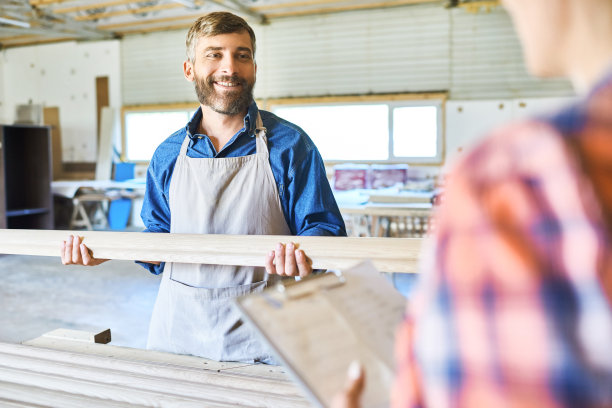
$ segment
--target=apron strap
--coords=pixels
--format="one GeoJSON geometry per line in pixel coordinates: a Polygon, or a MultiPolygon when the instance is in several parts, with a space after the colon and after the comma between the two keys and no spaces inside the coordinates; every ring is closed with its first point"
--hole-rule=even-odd
{"type": "Polygon", "coordinates": [[[267,143],[267,129],[263,125],[260,113],[258,112],[256,123],[255,135],[256,143],[256,153],[264,155],[268,157],[269,153],[267,143]]]}
{"type": "Polygon", "coordinates": [[[179,157],[184,156],[182,157],[186,156],[187,149],[190,141],[190,138],[189,133],[187,133],[181,146],[179,157]]]}

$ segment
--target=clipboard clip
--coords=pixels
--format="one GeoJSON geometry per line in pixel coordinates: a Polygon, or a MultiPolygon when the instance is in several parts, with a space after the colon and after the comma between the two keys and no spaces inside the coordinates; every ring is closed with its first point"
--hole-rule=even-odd
{"type": "Polygon", "coordinates": [[[276,309],[283,308],[283,301],[290,301],[310,296],[318,292],[330,290],[338,287],[342,285],[346,282],[346,278],[339,272],[329,272],[321,275],[313,275],[303,278],[298,281],[294,280],[284,280],[280,281],[273,286],[260,293],[260,294],[268,304],[276,309]]]}
{"type": "Polygon", "coordinates": [[[282,295],[285,300],[293,300],[312,295],[315,292],[323,290],[330,290],[341,286],[346,282],[346,278],[341,273],[337,274],[333,273],[327,273],[322,275],[312,275],[297,281],[280,281],[275,286],[276,291],[282,295]]]}

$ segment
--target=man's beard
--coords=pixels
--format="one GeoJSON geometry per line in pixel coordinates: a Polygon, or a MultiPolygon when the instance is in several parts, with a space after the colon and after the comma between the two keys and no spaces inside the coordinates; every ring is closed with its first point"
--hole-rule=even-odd
{"type": "Polygon", "coordinates": [[[209,77],[201,78],[196,75],[195,88],[198,99],[201,104],[209,107],[214,111],[218,113],[233,116],[245,112],[253,99],[253,89],[254,83],[250,83],[245,79],[241,78],[236,75],[228,76],[209,77]],[[214,87],[214,82],[231,82],[240,84],[238,90],[220,93],[214,87]]]}

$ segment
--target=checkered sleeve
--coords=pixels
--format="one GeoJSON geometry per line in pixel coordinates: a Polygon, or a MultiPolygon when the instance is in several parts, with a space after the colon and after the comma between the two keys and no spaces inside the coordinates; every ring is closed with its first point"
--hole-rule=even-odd
{"type": "Polygon", "coordinates": [[[444,204],[437,215],[431,253],[422,264],[423,283],[398,334],[396,352],[398,360],[397,377],[393,392],[393,407],[418,407],[531,406],[543,407],[612,406],[610,353],[608,349],[612,343],[610,304],[601,288],[599,277],[606,255],[606,243],[601,234],[601,223],[596,210],[584,205],[594,200],[575,162],[557,133],[545,123],[532,122],[501,130],[460,162],[449,177],[444,204]]]}

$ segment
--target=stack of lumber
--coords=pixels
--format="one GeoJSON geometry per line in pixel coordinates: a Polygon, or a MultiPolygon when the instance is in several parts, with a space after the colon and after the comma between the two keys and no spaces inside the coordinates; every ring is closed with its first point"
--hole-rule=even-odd
{"type": "Polygon", "coordinates": [[[39,407],[141,407],[306,407],[310,405],[282,368],[277,366],[218,362],[196,357],[179,355],[43,336],[22,344],[0,343],[0,406],[39,407]]]}

